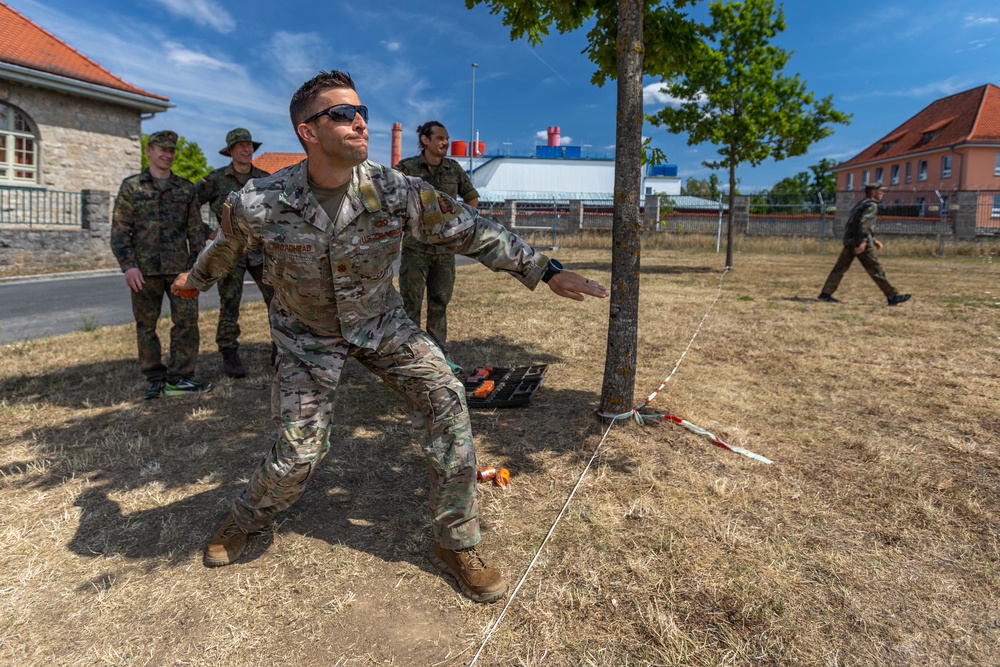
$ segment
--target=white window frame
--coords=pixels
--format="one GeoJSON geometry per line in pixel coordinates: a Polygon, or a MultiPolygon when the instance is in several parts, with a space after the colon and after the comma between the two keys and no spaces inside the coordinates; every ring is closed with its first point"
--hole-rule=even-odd
{"type": "Polygon", "coordinates": [[[883,167],[877,167],[875,170],[875,182],[879,183],[883,182],[884,171],[883,167]]]}
{"type": "Polygon", "coordinates": [[[928,178],[928,160],[920,160],[918,163],[917,174],[917,178],[918,182],[926,181],[928,178]]]}
{"type": "Polygon", "coordinates": [[[0,183],[17,185],[37,184],[38,178],[39,144],[34,124],[28,115],[16,107],[0,102],[0,107],[6,111],[6,117],[0,120],[0,183]],[[24,154],[30,155],[30,164],[18,163],[17,157],[24,154]]]}
{"type": "Polygon", "coordinates": [[[892,185],[899,185],[900,171],[898,163],[891,166],[891,174],[890,181],[892,185]]]}
{"type": "Polygon", "coordinates": [[[943,155],[941,158],[941,178],[943,179],[950,178],[952,174],[952,155],[943,155]]]}
{"type": "Polygon", "coordinates": [[[869,171],[867,170],[863,170],[862,173],[862,181],[861,186],[863,187],[869,183],[869,171]]]}
{"type": "Polygon", "coordinates": [[[1000,176],[1000,152],[996,152],[996,156],[994,175],[996,176],[1000,176]]]}
{"type": "Polygon", "coordinates": [[[1000,194],[994,194],[993,197],[992,203],[991,218],[1000,218],[1000,194]]]}
{"type": "Polygon", "coordinates": [[[846,178],[846,190],[853,190],[853,172],[847,173],[846,178]]]}

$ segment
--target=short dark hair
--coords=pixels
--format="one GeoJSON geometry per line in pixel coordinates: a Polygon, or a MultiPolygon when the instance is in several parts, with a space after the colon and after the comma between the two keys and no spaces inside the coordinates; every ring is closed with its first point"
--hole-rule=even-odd
{"type": "Polygon", "coordinates": [[[417,127],[418,141],[418,149],[422,152],[425,147],[420,140],[420,137],[430,137],[435,127],[441,127],[442,129],[446,129],[444,125],[438,121],[434,120],[430,120],[417,127]]]}
{"type": "MultiPolygon", "coordinates": [[[[301,85],[292,97],[289,107],[290,118],[294,129],[305,119],[320,109],[313,109],[317,97],[327,89],[348,88],[355,91],[355,85],[349,73],[336,70],[329,71],[322,71],[318,74],[301,85]]],[[[300,143],[304,144],[300,137],[300,143]]]]}

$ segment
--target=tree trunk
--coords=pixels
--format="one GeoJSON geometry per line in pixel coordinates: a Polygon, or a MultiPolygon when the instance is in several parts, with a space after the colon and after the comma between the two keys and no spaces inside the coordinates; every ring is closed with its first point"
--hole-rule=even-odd
{"type": "Polygon", "coordinates": [[[736,179],[735,174],[735,163],[730,159],[729,172],[729,181],[728,212],[727,235],[726,265],[727,269],[733,266],[733,223],[736,179]]]}
{"type": "Polygon", "coordinates": [[[617,120],[613,223],[612,271],[607,349],[600,410],[605,414],[621,414],[632,410],[636,367],[641,237],[640,196],[643,107],[642,75],[643,69],[643,0],[620,0],[617,30],[617,120]]]}

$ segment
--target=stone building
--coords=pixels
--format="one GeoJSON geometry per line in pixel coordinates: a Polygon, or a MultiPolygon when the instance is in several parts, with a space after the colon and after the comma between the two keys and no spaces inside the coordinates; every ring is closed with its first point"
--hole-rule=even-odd
{"type": "Polygon", "coordinates": [[[140,170],[141,159],[140,146],[141,121],[172,106],[167,98],[134,86],[99,65],[4,3],[0,1],[0,187],[17,187],[76,192],[89,189],[115,193],[124,178],[140,170]]]}

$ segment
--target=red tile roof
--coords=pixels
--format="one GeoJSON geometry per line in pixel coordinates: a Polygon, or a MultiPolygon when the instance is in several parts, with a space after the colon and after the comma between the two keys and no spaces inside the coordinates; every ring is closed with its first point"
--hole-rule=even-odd
{"type": "Polygon", "coordinates": [[[0,62],[7,63],[42,72],[69,78],[164,101],[168,98],[141,89],[121,79],[11,8],[0,1],[0,62]]]}
{"type": "Polygon", "coordinates": [[[280,169],[296,164],[306,158],[306,153],[275,152],[264,152],[257,156],[253,160],[253,165],[258,168],[273,174],[280,169]]]}
{"type": "Polygon", "coordinates": [[[836,166],[837,170],[859,164],[901,157],[909,154],[934,150],[966,143],[1000,143],[1000,88],[990,83],[982,86],[937,100],[880,139],[851,159],[836,166]]]}

